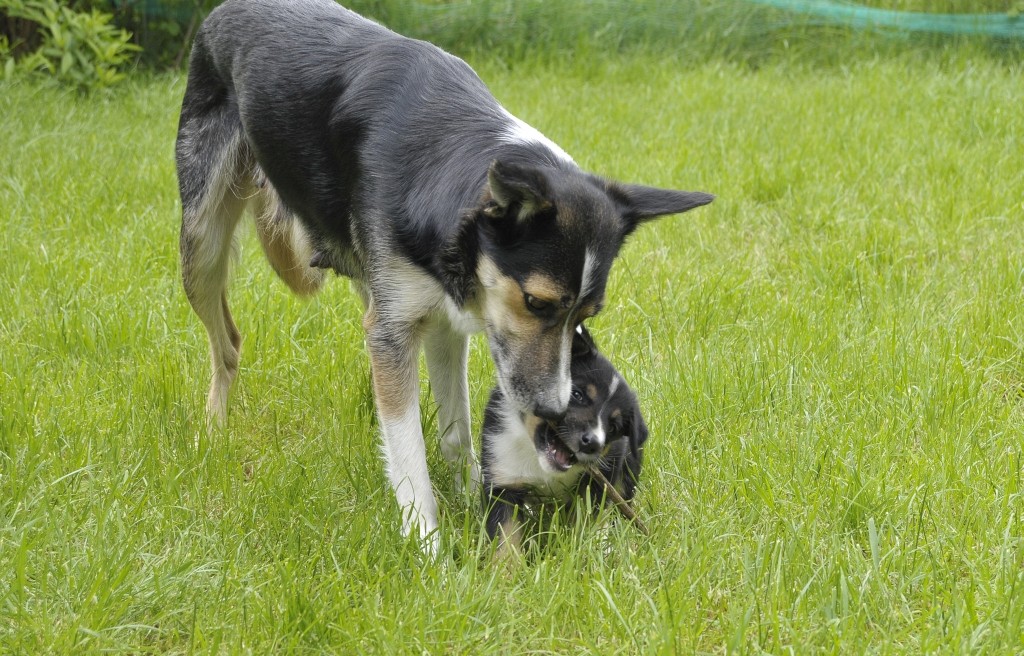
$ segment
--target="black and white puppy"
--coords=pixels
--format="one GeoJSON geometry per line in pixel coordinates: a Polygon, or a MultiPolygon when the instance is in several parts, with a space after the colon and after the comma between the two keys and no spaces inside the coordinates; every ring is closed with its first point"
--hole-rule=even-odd
{"type": "Polygon", "coordinates": [[[647,219],[686,211],[713,201],[710,194],[664,190],[610,181],[582,171],[562,149],[502,107],[467,63],[427,43],[402,37],[328,0],[227,0],[208,15],[195,37],[175,151],[182,210],[180,250],[184,291],[209,336],[212,377],[206,408],[211,425],[224,424],[230,387],[239,370],[241,336],[230,314],[226,293],[234,232],[246,207],[252,208],[261,245],[274,270],[297,294],[314,294],[322,284],[325,266],[351,277],[365,304],[364,326],[388,473],[403,515],[403,532],[429,536],[428,548],[436,547],[437,507],[427,468],[419,405],[419,354],[423,350],[437,405],[443,456],[476,482],[467,380],[467,334],[485,331],[506,406],[557,421],[567,412],[570,395],[570,346],[575,326],[602,309],[609,270],[626,237],[647,219]]]}
{"type": "Polygon", "coordinates": [[[636,396],[613,365],[598,351],[588,331],[580,324],[572,344],[571,375],[572,384],[569,408],[564,418],[556,422],[547,421],[533,413],[523,412],[508,402],[500,387],[495,387],[486,408],[482,433],[482,460],[487,512],[486,526],[489,537],[500,539],[502,548],[518,547],[522,538],[522,527],[519,517],[524,505],[533,501],[548,499],[566,501],[589,490],[592,500],[602,499],[605,491],[584,471],[594,464],[627,501],[632,499],[640,473],[644,446],[648,433],[636,396]]]}

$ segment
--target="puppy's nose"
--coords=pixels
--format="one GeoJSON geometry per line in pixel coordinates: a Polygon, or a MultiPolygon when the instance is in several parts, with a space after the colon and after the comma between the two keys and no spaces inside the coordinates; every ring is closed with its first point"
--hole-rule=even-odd
{"type": "Polygon", "coordinates": [[[567,407],[560,408],[556,408],[542,404],[538,404],[533,412],[539,417],[550,422],[560,422],[565,416],[567,411],[567,407]]]}
{"type": "Polygon", "coordinates": [[[586,454],[593,454],[599,451],[601,447],[600,441],[595,434],[587,432],[580,438],[580,445],[579,452],[586,454]]]}

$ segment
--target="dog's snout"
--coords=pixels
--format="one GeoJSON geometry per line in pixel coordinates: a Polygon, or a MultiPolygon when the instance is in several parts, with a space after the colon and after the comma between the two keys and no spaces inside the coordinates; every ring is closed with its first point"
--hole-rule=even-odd
{"type": "Polygon", "coordinates": [[[599,451],[601,447],[601,441],[595,433],[587,432],[580,439],[580,445],[579,452],[586,454],[593,454],[599,451]]]}
{"type": "Polygon", "coordinates": [[[557,408],[543,404],[538,404],[535,409],[535,414],[542,419],[551,422],[560,422],[565,416],[567,411],[567,407],[557,408]]]}

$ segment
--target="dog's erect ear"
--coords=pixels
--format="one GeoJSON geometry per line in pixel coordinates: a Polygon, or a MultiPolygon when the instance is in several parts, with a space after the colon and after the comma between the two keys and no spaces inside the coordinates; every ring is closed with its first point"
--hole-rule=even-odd
{"type": "Polygon", "coordinates": [[[571,357],[580,357],[594,355],[597,351],[597,347],[590,334],[583,324],[579,324],[575,330],[571,346],[571,357]]]}
{"type": "Polygon", "coordinates": [[[550,197],[550,186],[544,172],[538,168],[505,163],[495,160],[488,169],[488,189],[493,202],[485,208],[485,213],[492,218],[503,218],[510,215],[520,222],[536,214],[549,210],[554,207],[550,197]]]}
{"type": "Polygon", "coordinates": [[[710,203],[715,199],[714,195],[702,192],[679,191],[655,188],[639,185],[611,182],[606,186],[607,192],[618,208],[626,224],[626,234],[631,233],[641,223],[662,216],[681,213],[710,203]]]}
{"type": "Polygon", "coordinates": [[[461,307],[474,292],[476,269],[479,251],[478,226],[473,212],[467,212],[460,219],[460,225],[453,239],[436,254],[436,266],[444,289],[456,302],[461,307]]]}

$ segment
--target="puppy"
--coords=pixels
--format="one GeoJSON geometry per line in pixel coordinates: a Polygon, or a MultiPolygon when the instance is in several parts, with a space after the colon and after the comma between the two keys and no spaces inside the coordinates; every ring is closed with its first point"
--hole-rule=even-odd
{"type": "Polygon", "coordinates": [[[195,38],[176,142],[176,159],[182,210],[180,249],[184,291],[208,334],[212,375],[206,407],[211,427],[225,423],[229,390],[239,370],[241,337],[228,308],[227,289],[233,235],[246,207],[253,209],[259,242],[276,273],[300,296],[318,291],[328,266],[351,278],[366,307],[363,320],[388,474],[401,510],[403,532],[426,537],[428,550],[436,548],[437,507],[427,468],[419,405],[419,355],[422,348],[437,403],[442,454],[471,482],[477,481],[466,376],[468,333],[485,332],[506,407],[556,422],[567,412],[570,396],[570,348],[574,327],[601,309],[610,268],[626,237],[648,219],[689,210],[712,201],[711,194],[664,190],[610,181],[582,171],[565,151],[502,107],[468,64],[426,42],[404,38],[328,0],[227,0],[208,15],[195,38]]]}
{"type": "Polygon", "coordinates": [[[569,408],[563,419],[553,424],[532,413],[524,413],[508,402],[499,386],[494,389],[486,408],[482,433],[482,460],[487,513],[486,528],[491,539],[501,539],[501,549],[518,548],[522,538],[522,528],[519,518],[523,506],[531,501],[545,499],[568,500],[589,490],[592,499],[603,499],[605,490],[585,472],[587,468],[595,465],[627,501],[632,499],[640,473],[644,446],[648,432],[635,395],[612,364],[599,353],[588,331],[580,324],[572,344],[571,376],[572,384],[569,408]]]}

